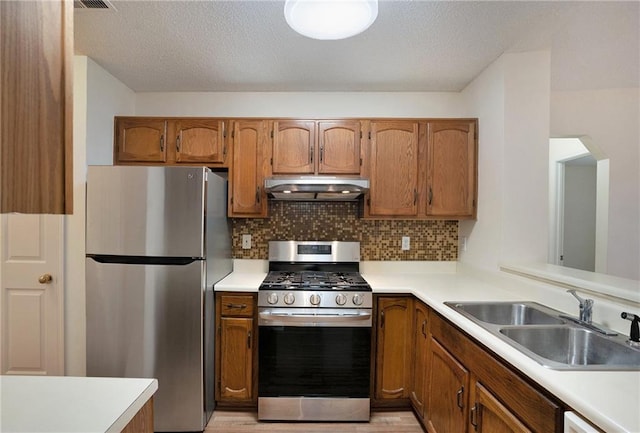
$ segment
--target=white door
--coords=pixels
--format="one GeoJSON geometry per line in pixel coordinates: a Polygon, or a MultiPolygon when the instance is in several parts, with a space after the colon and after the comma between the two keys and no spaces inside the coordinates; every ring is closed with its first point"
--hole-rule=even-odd
{"type": "Polygon", "coordinates": [[[36,215],[9,214],[1,216],[0,261],[0,337],[0,374],[64,375],[64,364],[63,263],[63,249],[64,217],[60,215],[36,215]]]}

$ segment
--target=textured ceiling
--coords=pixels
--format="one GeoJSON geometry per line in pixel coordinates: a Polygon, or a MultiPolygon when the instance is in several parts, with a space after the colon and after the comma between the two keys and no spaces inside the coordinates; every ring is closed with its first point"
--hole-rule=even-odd
{"type": "Polygon", "coordinates": [[[298,35],[287,26],[283,14],[284,1],[111,1],[117,10],[75,9],[75,53],[89,56],[134,91],[460,91],[503,52],[551,49],[551,78],[553,90],[566,90],[640,86],[640,2],[488,1],[400,1],[380,0],[378,19],[366,32],[342,41],[317,41],[298,35]]]}

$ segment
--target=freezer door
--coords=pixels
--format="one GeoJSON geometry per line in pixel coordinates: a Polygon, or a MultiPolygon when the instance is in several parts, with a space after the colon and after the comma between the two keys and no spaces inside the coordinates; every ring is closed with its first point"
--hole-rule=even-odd
{"type": "Polygon", "coordinates": [[[87,210],[86,230],[87,254],[100,254],[134,256],[173,257],[204,257],[204,236],[205,174],[208,169],[200,167],[153,167],[131,166],[89,166],[87,176],[87,210]]]}
{"type": "MultiPolygon", "coordinates": [[[[204,402],[203,341],[204,315],[211,317],[213,313],[213,304],[204,305],[204,261],[197,261],[183,266],[159,265],[102,264],[88,257],[86,261],[87,367],[87,376],[158,378],[159,388],[154,397],[155,431],[203,431],[205,424],[204,408],[212,403],[204,402]]],[[[206,368],[210,377],[213,371],[213,361],[206,368]]],[[[213,345],[212,335],[206,344],[213,345]]],[[[206,399],[214,399],[212,392],[206,399]]]]}

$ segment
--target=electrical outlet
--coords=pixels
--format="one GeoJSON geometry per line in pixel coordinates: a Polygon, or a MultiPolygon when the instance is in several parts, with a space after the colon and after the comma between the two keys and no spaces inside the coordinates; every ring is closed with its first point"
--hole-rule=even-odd
{"type": "Polygon", "coordinates": [[[242,248],[245,249],[251,249],[251,235],[249,234],[243,234],[242,237],[242,248]]]}
{"type": "Polygon", "coordinates": [[[467,238],[468,237],[464,236],[462,238],[462,251],[466,251],[467,249],[467,238]]]}
{"type": "Polygon", "coordinates": [[[402,238],[401,249],[404,250],[410,250],[410,237],[408,236],[403,236],[402,238]]]}

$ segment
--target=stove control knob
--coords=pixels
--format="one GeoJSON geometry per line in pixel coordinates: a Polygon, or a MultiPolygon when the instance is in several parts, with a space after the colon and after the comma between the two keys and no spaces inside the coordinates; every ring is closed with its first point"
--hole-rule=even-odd
{"type": "Polygon", "coordinates": [[[267,302],[272,305],[276,304],[278,301],[278,297],[277,293],[269,293],[268,297],[267,298],[267,302]]]}
{"type": "Polygon", "coordinates": [[[343,294],[341,293],[336,296],[336,304],[341,305],[341,306],[346,304],[347,298],[345,294],[343,294]]]}
{"type": "Polygon", "coordinates": [[[284,299],[285,304],[290,305],[294,303],[295,302],[295,298],[294,294],[289,292],[285,294],[284,299]]]}
{"type": "Polygon", "coordinates": [[[321,296],[318,294],[312,294],[310,297],[310,303],[313,305],[319,305],[321,301],[321,296]]]}
{"type": "Polygon", "coordinates": [[[353,304],[356,305],[360,305],[363,303],[363,299],[362,295],[358,294],[354,294],[352,300],[353,304]]]}

